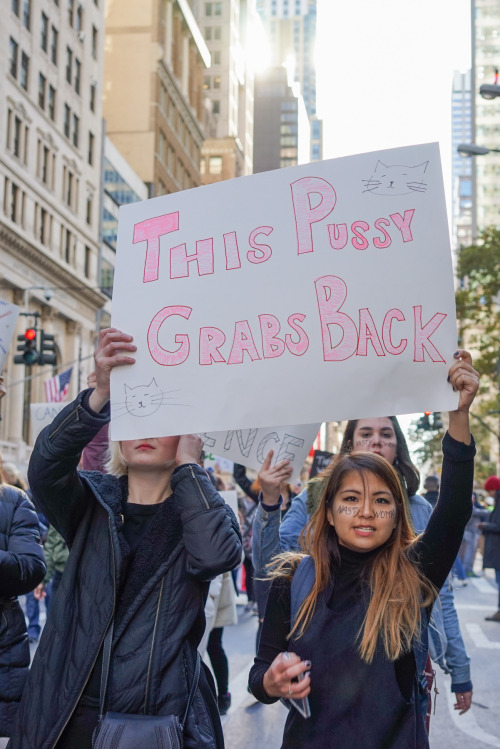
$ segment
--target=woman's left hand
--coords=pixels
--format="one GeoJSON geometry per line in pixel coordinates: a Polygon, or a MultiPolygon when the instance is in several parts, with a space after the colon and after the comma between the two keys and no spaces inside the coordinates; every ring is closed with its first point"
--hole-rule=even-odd
{"type": "Polygon", "coordinates": [[[456,699],[457,701],[454,706],[454,709],[460,711],[459,714],[462,715],[470,709],[472,701],[472,691],[461,693],[456,693],[456,699]]]}
{"type": "Polygon", "coordinates": [[[472,365],[472,360],[470,352],[460,349],[454,355],[455,363],[450,367],[448,379],[452,386],[454,391],[459,391],[459,403],[456,411],[468,413],[468,412],[477,392],[479,385],[479,374],[472,365]]]}
{"type": "Polygon", "coordinates": [[[202,450],[203,448],[203,440],[199,434],[189,434],[180,436],[176,454],[176,461],[177,465],[181,465],[189,463],[194,463],[199,464],[202,450]]]}

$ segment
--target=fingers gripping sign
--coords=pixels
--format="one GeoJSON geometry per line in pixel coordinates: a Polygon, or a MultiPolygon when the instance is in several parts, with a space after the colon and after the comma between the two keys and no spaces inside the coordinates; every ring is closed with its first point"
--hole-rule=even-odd
{"type": "Polygon", "coordinates": [[[117,366],[134,364],[136,359],[129,355],[138,348],[133,344],[133,337],[114,328],[108,328],[100,331],[97,346],[94,354],[95,366],[95,385],[89,400],[89,407],[98,413],[109,400],[110,394],[110,374],[112,369],[117,366]]]}
{"type": "Polygon", "coordinates": [[[258,475],[263,497],[264,504],[272,505],[278,503],[281,491],[280,492],[281,483],[289,481],[292,471],[292,467],[288,458],[274,465],[271,465],[274,451],[270,450],[267,455],[261,468],[258,475]]]}
{"type": "Polygon", "coordinates": [[[459,398],[458,411],[468,411],[473,401],[479,386],[479,374],[472,365],[472,359],[470,353],[464,350],[460,349],[454,354],[455,361],[449,371],[449,380],[454,390],[459,392],[459,398]]]}
{"type": "Polygon", "coordinates": [[[270,697],[301,699],[306,698],[310,691],[310,674],[311,662],[307,661],[301,660],[299,656],[291,652],[280,653],[277,657],[276,657],[264,676],[263,685],[266,692],[270,697]]]}

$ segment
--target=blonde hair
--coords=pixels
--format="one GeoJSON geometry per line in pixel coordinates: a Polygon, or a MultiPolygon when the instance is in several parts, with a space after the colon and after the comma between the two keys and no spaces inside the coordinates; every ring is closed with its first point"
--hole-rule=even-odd
{"type": "Polygon", "coordinates": [[[128,471],[128,466],[123,455],[120,442],[110,440],[108,445],[106,462],[104,467],[105,467],[106,472],[117,477],[127,475],[128,471]]]}
{"type": "MultiPolygon", "coordinates": [[[[436,589],[422,574],[412,553],[418,537],[412,529],[406,508],[403,491],[396,472],[384,458],[370,453],[358,452],[350,455],[340,455],[335,459],[318,508],[302,532],[300,542],[304,552],[312,556],[315,566],[315,580],[311,590],[302,603],[289,636],[302,636],[312,620],[319,594],[326,589],[331,577],[331,565],[340,566],[339,540],[335,529],[328,520],[328,515],[346,472],[353,471],[362,474],[370,472],[384,482],[396,501],[396,525],[390,539],[368,563],[367,578],[370,590],[369,604],[358,635],[360,656],[365,663],[371,664],[380,636],[388,659],[393,661],[411,649],[414,640],[419,638],[422,607],[429,607],[438,595],[436,589]]],[[[305,554],[285,553],[275,557],[270,574],[271,578],[281,576],[291,579],[298,564],[305,554]]]]}

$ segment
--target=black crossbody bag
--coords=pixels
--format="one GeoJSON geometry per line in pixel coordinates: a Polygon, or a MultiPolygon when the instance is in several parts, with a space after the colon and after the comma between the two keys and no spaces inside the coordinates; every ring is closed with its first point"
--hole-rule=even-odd
{"type": "Polygon", "coordinates": [[[99,722],[94,732],[92,743],[93,749],[166,749],[183,749],[183,729],[198,685],[200,673],[200,656],[198,651],[195,671],[185,710],[182,719],[175,715],[160,715],[154,716],[142,714],[133,714],[110,712],[104,713],[110,662],[114,622],[112,621],[105,638],[103,646],[103,659],[101,680],[99,722]]]}

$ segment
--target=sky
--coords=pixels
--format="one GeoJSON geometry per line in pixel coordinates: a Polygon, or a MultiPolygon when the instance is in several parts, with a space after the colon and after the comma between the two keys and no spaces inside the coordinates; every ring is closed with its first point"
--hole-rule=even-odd
{"type": "MultiPolygon", "coordinates": [[[[451,190],[451,90],[454,69],[463,72],[470,67],[470,0],[318,0],[317,47],[316,51],[318,114],[324,121],[324,159],[375,150],[436,141],[440,144],[444,181],[449,213],[451,190]]],[[[404,431],[416,414],[399,418],[404,431]]]]}

